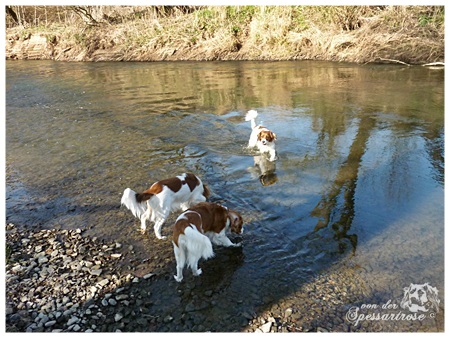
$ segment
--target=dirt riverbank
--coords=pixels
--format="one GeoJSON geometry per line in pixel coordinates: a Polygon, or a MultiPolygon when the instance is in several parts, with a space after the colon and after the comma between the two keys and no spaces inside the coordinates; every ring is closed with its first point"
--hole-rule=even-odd
{"type": "Polygon", "coordinates": [[[31,7],[21,6],[30,12],[28,21],[10,25],[6,32],[6,59],[47,59],[63,61],[131,61],[224,60],[320,60],[361,63],[376,62],[401,62],[409,64],[421,64],[444,61],[444,12],[442,6],[243,6],[170,7],[162,13],[161,6],[75,6],[57,7],[57,19],[52,20],[50,7],[45,11],[46,24],[42,24],[43,5],[33,11],[31,7]],[[66,19],[61,19],[63,13],[66,19]]]}

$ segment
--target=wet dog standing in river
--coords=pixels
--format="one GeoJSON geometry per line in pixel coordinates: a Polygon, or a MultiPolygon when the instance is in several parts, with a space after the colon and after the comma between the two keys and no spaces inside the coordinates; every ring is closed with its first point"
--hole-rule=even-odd
{"type": "Polygon", "coordinates": [[[269,155],[269,161],[276,161],[277,157],[275,148],[276,134],[267,128],[261,125],[256,125],[255,119],[258,115],[257,110],[249,110],[245,117],[245,121],[250,121],[251,123],[252,132],[249,139],[248,148],[257,148],[261,154],[268,153],[269,155]]]}
{"type": "Polygon", "coordinates": [[[214,256],[212,243],[227,247],[237,247],[242,245],[233,243],[226,235],[228,229],[235,233],[242,234],[243,230],[243,220],[240,214],[223,206],[216,203],[204,202],[196,205],[183,213],[178,217],[173,230],[173,242],[174,252],[177,264],[177,273],[174,277],[176,281],[181,282],[183,278],[182,271],[186,265],[191,268],[193,275],[197,276],[201,274],[202,270],[198,268],[198,261],[202,258],[207,259],[214,256]]]}
{"type": "Polygon", "coordinates": [[[200,202],[204,202],[210,193],[208,187],[202,183],[199,177],[191,173],[185,173],[181,175],[156,182],[148,189],[141,193],[137,193],[129,188],[126,188],[121,199],[121,204],[125,205],[133,214],[137,218],[141,219],[141,230],[144,234],[146,230],[146,219],[154,223],[154,230],[155,234],[158,239],[163,239],[166,237],[161,235],[161,228],[164,223],[172,211],[188,209],[190,206],[200,202]]]}

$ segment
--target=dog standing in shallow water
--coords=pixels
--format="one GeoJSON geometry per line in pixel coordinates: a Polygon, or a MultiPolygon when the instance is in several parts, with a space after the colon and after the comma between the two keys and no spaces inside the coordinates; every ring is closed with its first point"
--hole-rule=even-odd
{"type": "Polygon", "coordinates": [[[228,247],[231,246],[239,246],[241,245],[232,243],[225,233],[229,228],[233,232],[240,234],[243,232],[243,220],[240,214],[221,205],[214,203],[203,202],[196,205],[187,210],[178,217],[175,224],[173,232],[173,242],[174,252],[177,264],[177,275],[174,276],[175,280],[179,282],[183,279],[182,271],[186,264],[191,268],[194,276],[199,276],[202,272],[198,267],[198,262],[200,258],[208,259],[214,256],[212,243],[228,247]]]}
{"type": "Polygon", "coordinates": [[[252,148],[257,147],[261,153],[269,153],[269,160],[274,162],[277,158],[275,147],[276,134],[271,131],[265,127],[256,124],[255,120],[258,114],[256,110],[249,110],[244,119],[251,122],[252,133],[251,133],[248,145],[248,148],[252,148]]]}
{"type": "Polygon", "coordinates": [[[166,237],[161,235],[161,228],[164,223],[172,211],[188,209],[190,206],[200,202],[204,202],[209,195],[209,190],[198,177],[191,173],[184,173],[182,175],[162,180],[155,183],[148,189],[141,193],[137,193],[129,188],[125,189],[121,201],[133,214],[137,218],[141,219],[141,230],[144,234],[146,230],[146,220],[150,220],[154,223],[154,231],[157,238],[162,239],[166,237]]]}

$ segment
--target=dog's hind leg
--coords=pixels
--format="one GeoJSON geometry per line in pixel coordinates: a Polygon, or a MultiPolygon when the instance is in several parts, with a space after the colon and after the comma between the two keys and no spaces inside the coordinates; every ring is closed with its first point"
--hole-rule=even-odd
{"type": "Polygon", "coordinates": [[[146,221],[150,219],[151,213],[151,209],[149,205],[147,205],[147,209],[144,214],[143,213],[140,219],[141,221],[141,233],[144,234],[145,234],[146,230],[146,221]]]}
{"type": "Polygon", "coordinates": [[[162,226],[165,222],[166,218],[165,217],[163,218],[157,219],[155,223],[154,228],[155,236],[159,239],[164,239],[167,237],[161,235],[161,230],[162,226]]]}
{"type": "Polygon", "coordinates": [[[177,282],[181,282],[183,278],[183,274],[182,274],[185,264],[186,260],[186,256],[184,250],[180,248],[174,243],[173,244],[174,248],[174,252],[177,264],[176,268],[177,270],[177,275],[174,275],[174,277],[177,282]]]}
{"type": "Polygon", "coordinates": [[[249,142],[247,148],[251,149],[257,146],[257,139],[253,137],[252,136],[249,140],[249,142]]]}
{"type": "Polygon", "coordinates": [[[202,269],[199,269],[198,266],[198,261],[196,261],[196,262],[192,264],[191,269],[194,276],[198,276],[202,274],[202,269]]]}
{"type": "Polygon", "coordinates": [[[144,214],[142,214],[141,219],[141,233],[144,234],[147,229],[147,225],[145,223],[150,217],[151,209],[149,208],[146,209],[144,214]]]}

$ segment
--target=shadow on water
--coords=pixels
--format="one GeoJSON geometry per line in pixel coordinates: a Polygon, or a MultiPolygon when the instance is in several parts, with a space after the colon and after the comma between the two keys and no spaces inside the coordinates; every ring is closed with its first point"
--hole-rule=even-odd
{"type": "MultiPolygon", "coordinates": [[[[7,197],[7,221],[31,228],[84,228],[86,236],[97,236],[122,243],[124,257],[119,271],[141,277],[154,272],[153,278],[124,286],[135,300],[128,307],[113,309],[125,313],[125,320],[115,323],[113,314],[102,325],[102,331],[243,331],[255,317],[276,317],[276,325],[285,325],[288,331],[308,331],[323,327],[336,331],[353,330],[344,319],[350,304],[378,303],[401,297],[404,285],[425,280],[443,292],[443,73],[425,69],[384,66],[358,66],[312,62],[246,63],[70,64],[42,63],[7,62],[7,197]],[[216,258],[200,263],[203,275],[195,279],[188,271],[182,284],[174,281],[175,264],[171,242],[155,240],[151,229],[144,237],[138,232],[139,222],[119,204],[123,189],[143,190],[156,180],[178,174],[185,171],[196,172],[212,190],[211,199],[240,211],[247,222],[243,236],[232,236],[232,241],[243,241],[243,248],[216,248],[216,258]],[[279,159],[274,164],[245,149],[251,129],[243,117],[251,107],[260,111],[259,121],[277,132],[279,159]],[[418,256],[431,248],[435,254],[418,256]],[[422,234],[419,239],[407,230],[422,234]],[[288,308],[293,314],[285,317],[288,308]]],[[[353,328],[362,331],[442,330],[444,324],[432,322],[395,324],[374,322],[353,328]]],[[[176,215],[172,215],[162,231],[168,236],[176,215]]]]}

